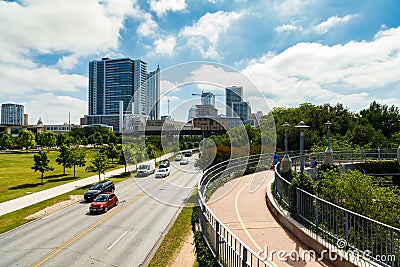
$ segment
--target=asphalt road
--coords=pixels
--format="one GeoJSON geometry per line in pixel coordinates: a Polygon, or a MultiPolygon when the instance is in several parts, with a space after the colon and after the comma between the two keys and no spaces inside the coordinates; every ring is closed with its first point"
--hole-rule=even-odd
{"type": "Polygon", "coordinates": [[[157,243],[176,214],[180,207],[191,194],[201,174],[195,171],[193,164],[197,155],[193,155],[189,164],[183,166],[176,162],[171,163],[171,175],[166,178],[155,178],[154,174],[143,178],[131,178],[116,185],[116,191],[120,204],[104,214],[91,216],[88,212],[89,203],[78,203],[50,216],[0,235],[0,266],[142,266],[149,254],[157,243]]]}

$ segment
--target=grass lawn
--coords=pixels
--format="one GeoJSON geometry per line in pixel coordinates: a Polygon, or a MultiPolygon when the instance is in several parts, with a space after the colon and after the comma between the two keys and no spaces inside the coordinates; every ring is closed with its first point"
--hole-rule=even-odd
{"type": "MultiPolygon", "coordinates": [[[[81,188],[67,193],[33,205],[24,208],[4,215],[0,216],[0,234],[15,228],[30,221],[24,218],[39,211],[47,207],[55,204],[69,199],[69,195],[82,195],[89,187],[88,185],[87,187],[81,188]]],[[[119,177],[111,178],[115,184],[130,177],[130,173],[119,177]]]]}
{"type": "MultiPolygon", "coordinates": [[[[73,177],[73,168],[66,168],[66,175],[63,175],[63,167],[59,165],[55,161],[59,154],[58,150],[51,150],[47,153],[50,160],[50,165],[54,167],[54,171],[45,172],[44,177],[44,184],[41,184],[41,173],[30,169],[33,165],[33,155],[38,152],[24,151],[12,152],[4,153],[0,153],[0,179],[1,183],[0,192],[0,202],[4,202],[16,198],[63,184],[79,179],[85,178],[97,174],[88,172],[84,169],[89,165],[92,158],[97,149],[92,148],[90,149],[86,149],[86,166],[84,167],[76,167],[76,178],[73,177]]],[[[109,170],[120,168],[125,166],[115,164],[109,170]]]]}

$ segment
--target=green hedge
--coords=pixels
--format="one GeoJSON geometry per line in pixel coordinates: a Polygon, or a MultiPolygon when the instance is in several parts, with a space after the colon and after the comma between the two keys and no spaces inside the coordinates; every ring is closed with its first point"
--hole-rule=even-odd
{"type": "Polygon", "coordinates": [[[392,173],[396,173],[400,172],[399,164],[397,160],[384,160],[380,161],[370,161],[363,163],[355,163],[354,166],[359,170],[366,173],[367,174],[371,174],[392,173]]]}
{"type": "Polygon", "coordinates": [[[200,207],[197,206],[193,207],[191,223],[192,223],[192,229],[194,233],[195,252],[196,254],[197,261],[199,264],[199,266],[209,266],[211,267],[216,266],[214,267],[219,266],[217,261],[214,257],[203,237],[202,233],[196,229],[196,224],[200,223],[199,222],[198,214],[199,212],[199,208],[200,207]]]}

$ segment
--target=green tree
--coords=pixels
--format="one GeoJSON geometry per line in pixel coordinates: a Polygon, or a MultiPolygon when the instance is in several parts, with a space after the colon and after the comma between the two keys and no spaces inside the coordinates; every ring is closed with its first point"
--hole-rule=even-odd
{"type": "Polygon", "coordinates": [[[32,169],[36,172],[37,171],[41,172],[41,181],[42,185],[43,183],[44,172],[49,171],[53,171],[54,169],[55,168],[49,165],[50,160],[48,158],[47,153],[43,151],[38,151],[40,152],[36,155],[34,155],[34,165],[30,168],[32,169]]]}
{"type": "Polygon", "coordinates": [[[27,130],[23,130],[19,132],[19,135],[17,139],[17,143],[22,147],[27,149],[36,147],[35,134],[32,132],[27,130]]]}
{"type": "Polygon", "coordinates": [[[74,179],[76,176],[76,166],[80,167],[84,167],[86,163],[86,162],[85,158],[86,154],[85,150],[81,149],[72,149],[71,152],[71,164],[73,165],[74,169],[74,179]]]}
{"type": "Polygon", "coordinates": [[[64,144],[60,146],[59,153],[59,154],[56,160],[57,164],[63,166],[63,173],[65,176],[65,169],[67,168],[71,168],[72,166],[72,155],[71,148],[68,146],[64,144]]]}
{"type": "Polygon", "coordinates": [[[347,173],[341,173],[336,170],[330,170],[322,174],[322,179],[318,184],[318,196],[330,202],[343,207],[352,211],[395,227],[400,227],[398,206],[400,202],[400,198],[397,191],[394,187],[381,187],[376,183],[374,181],[372,177],[362,174],[358,171],[350,171],[347,173]]]}
{"type": "Polygon", "coordinates": [[[103,145],[104,143],[103,139],[103,135],[98,131],[95,132],[95,133],[89,136],[88,140],[90,144],[97,145],[103,145]]]}
{"type": "Polygon", "coordinates": [[[115,144],[111,143],[104,149],[107,156],[107,157],[111,159],[111,163],[113,164],[115,159],[119,158],[119,157],[121,153],[121,149],[117,146],[115,144]]]}
{"type": "Polygon", "coordinates": [[[147,144],[146,147],[146,152],[149,158],[152,159],[156,158],[156,152],[155,148],[153,144],[147,144]]]}
{"type": "Polygon", "coordinates": [[[49,131],[39,135],[39,137],[41,145],[48,148],[56,146],[57,142],[57,137],[53,132],[49,131]]]}
{"type": "Polygon", "coordinates": [[[98,152],[94,155],[94,157],[90,162],[91,164],[85,169],[90,172],[95,172],[98,174],[99,180],[100,182],[101,180],[101,174],[105,174],[106,171],[109,167],[108,159],[106,155],[104,153],[98,152]]]}
{"type": "Polygon", "coordinates": [[[367,119],[373,128],[377,130],[381,130],[384,135],[389,139],[393,133],[400,131],[400,115],[399,108],[393,105],[390,107],[387,105],[382,105],[373,100],[368,109],[360,110],[360,114],[363,118],[367,119]]]}
{"type": "Polygon", "coordinates": [[[0,133],[0,146],[2,146],[8,149],[11,149],[14,143],[13,141],[13,137],[9,134],[5,133],[0,133]]]}

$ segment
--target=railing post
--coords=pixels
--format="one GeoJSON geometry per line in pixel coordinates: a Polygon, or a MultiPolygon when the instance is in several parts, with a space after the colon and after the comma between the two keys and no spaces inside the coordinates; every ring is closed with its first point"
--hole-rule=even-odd
{"type": "MultiPolygon", "coordinates": [[[[393,228],[390,229],[391,246],[391,255],[396,255],[395,254],[394,245],[395,247],[394,241],[394,237],[393,228]]],[[[393,260],[391,265],[392,267],[395,266],[395,261],[397,260],[393,260]]],[[[394,256],[390,256],[392,257],[394,256]]]]}
{"type": "Polygon", "coordinates": [[[244,245],[243,247],[242,254],[242,261],[241,266],[245,266],[243,267],[247,266],[247,249],[244,245]]]}
{"type": "Polygon", "coordinates": [[[218,221],[216,221],[215,237],[216,251],[215,250],[216,254],[216,258],[219,259],[219,242],[220,244],[219,237],[219,231],[220,225],[218,221]]]}
{"type": "Polygon", "coordinates": [[[319,222],[319,202],[317,198],[315,197],[316,202],[315,209],[315,214],[316,218],[315,221],[316,227],[318,230],[319,226],[318,228],[319,222]]]}
{"type": "Polygon", "coordinates": [[[296,194],[296,213],[298,216],[300,209],[300,204],[301,206],[300,199],[300,193],[297,187],[296,188],[295,190],[296,194]]]}
{"type": "Polygon", "coordinates": [[[345,235],[346,245],[348,245],[348,238],[349,222],[349,216],[348,211],[345,211],[345,235]]]}

